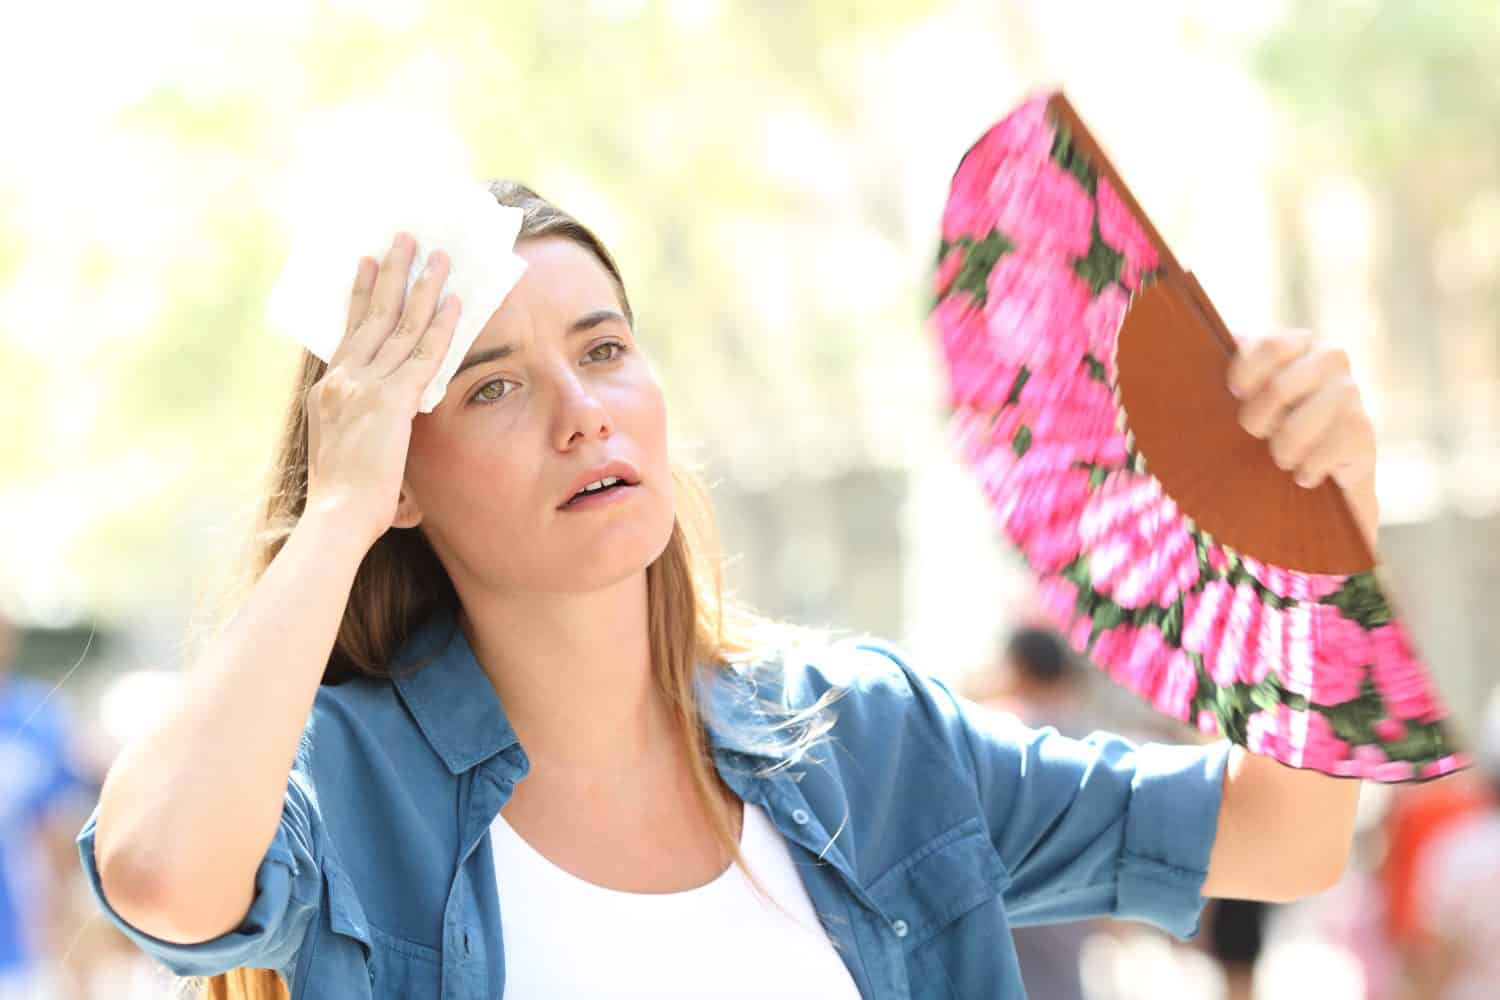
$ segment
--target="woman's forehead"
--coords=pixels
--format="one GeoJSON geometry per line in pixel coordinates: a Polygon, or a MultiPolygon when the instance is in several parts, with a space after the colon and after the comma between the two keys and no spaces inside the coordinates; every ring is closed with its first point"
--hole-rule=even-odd
{"type": "Polygon", "coordinates": [[[570,239],[554,236],[519,241],[515,252],[527,261],[527,268],[512,295],[519,292],[563,304],[577,304],[590,310],[620,305],[611,274],[589,249],[570,239]]]}
{"type": "Polygon", "coordinates": [[[537,337],[561,338],[582,320],[596,326],[601,313],[623,314],[623,308],[611,276],[592,252],[573,241],[558,236],[518,242],[516,252],[527,261],[527,269],[493,315],[475,342],[475,349],[537,337]]]}

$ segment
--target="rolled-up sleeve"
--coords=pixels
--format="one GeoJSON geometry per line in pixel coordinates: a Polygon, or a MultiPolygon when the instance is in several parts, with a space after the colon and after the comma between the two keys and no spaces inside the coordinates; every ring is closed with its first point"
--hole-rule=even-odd
{"type": "Polygon", "coordinates": [[[1009,876],[1004,899],[1010,923],[1021,926],[1107,916],[1147,921],[1180,938],[1196,935],[1204,902],[1201,894],[1217,829],[1229,743],[1223,742],[1205,746],[1141,744],[1104,732],[1079,740],[1063,737],[1053,728],[1030,729],[1011,716],[986,709],[953,695],[941,681],[914,671],[889,649],[880,650],[902,666],[922,712],[928,714],[957,760],[970,772],[993,844],[1009,876]]]}
{"type": "Polygon", "coordinates": [[[1231,745],[1225,740],[1205,747],[1146,744],[1137,749],[1120,858],[1115,916],[1148,921],[1183,938],[1195,934],[1204,900],[1201,894],[1216,833],[1226,765],[1231,745]]]}
{"type": "Polygon", "coordinates": [[[322,894],[316,797],[302,786],[301,775],[294,770],[288,784],[282,816],[275,835],[256,872],[253,902],[241,922],[228,932],[210,940],[188,944],[168,942],[142,932],[125,921],[105,899],[94,850],[98,808],[89,817],[77,838],[82,865],[92,892],[108,918],[138,946],[178,976],[211,976],[239,967],[276,969],[288,974],[307,929],[321,904],[322,894]]]}

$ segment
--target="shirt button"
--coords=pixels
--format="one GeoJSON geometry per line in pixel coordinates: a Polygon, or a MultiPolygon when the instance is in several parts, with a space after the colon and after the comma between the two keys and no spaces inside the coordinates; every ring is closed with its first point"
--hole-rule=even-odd
{"type": "Polygon", "coordinates": [[[891,925],[892,930],[898,938],[904,938],[909,933],[909,927],[906,921],[897,918],[891,925]]]}
{"type": "Polygon", "coordinates": [[[799,808],[793,811],[792,816],[793,822],[799,825],[804,825],[808,823],[810,819],[810,814],[805,810],[799,808]]]}

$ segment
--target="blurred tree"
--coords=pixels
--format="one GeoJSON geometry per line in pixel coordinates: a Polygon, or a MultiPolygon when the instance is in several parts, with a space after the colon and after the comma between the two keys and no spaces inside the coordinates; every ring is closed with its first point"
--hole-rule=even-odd
{"type": "MultiPolygon", "coordinates": [[[[32,301],[24,315],[53,326],[0,349],[7,371],[37,374],[0,398],[0,419],[24,429],[0,450],[0,497],[13,510],[47,508],[49,495],[88,496],[80,530],[41,525],[27,557],[49,563],[74,603],[114,615],[181,601],[202,583],[195,568],[231,561],[240,550],[225,517],[247,518],[278,426],[296,350],[265,333],[261,311],[286,249],[270,203],[283,162],[314,112],[374,98],[425,101],[450,115],[483,175],[522,178],[596,228],[619,257],[641,318],[642,333],[674,401],[673,428],[703,447],[712,471],[758,483],[889,460],[890,444],[869,433],[859,414],[870,406],[855,360],[891,343],[919,358],[919,267],[901,268],[908,248],[890,189],[896,145],[872,154],[858,146],[859,75],[850,66],[927,5],[897,0],[852,4],[573,1],[485,7],[441,2],[416,15],[385,5],[317,5],[292,14],[209,14],[179,30],[158,66],[141,67],[138,93],[98,101],[112,108],[93,135],[20,181],[38,215],[57,210],[41,193],[76,204],[56,221],[56,245],[44,250],[38,221],[0,210],[0,282],[66,281],[70,309],[48,316],[32,301]],[[75,207],[80,193],[100,205],[94,214],[75,207]],[[51,348],[69,344],[70,368],[51,348]]],[[[370,157],[387,144],[421,144],[422,135],[371,135],[370,157]]]]}

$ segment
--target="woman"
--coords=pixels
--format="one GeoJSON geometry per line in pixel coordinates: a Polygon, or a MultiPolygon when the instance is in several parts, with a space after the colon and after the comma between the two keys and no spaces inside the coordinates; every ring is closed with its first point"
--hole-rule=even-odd
{"type": "MultiPolygon", "coordinates": [[[[1179,935],[1194,933],[1205,894],[1288,900],[1333,884],[1347,852],[1358,785],[1283,767],[1228,747],[1137,747],[1112,736],[1078,743],[974,709],[880,642],[817,642],[733,611],[704,555],[692,481],[668,461],[664,399],[636,334],[619,270],[591,232],[522,186],[497,182],[495,198],[525,211],[517,249],[529,268],[485,326],[435,411],[417,416],[419,394],[444,354],[460,306],[436,303],[445,261],[403,294],[415,247],[400,236],[380,264],[361,259],[343,342],[328,366],[305,357],[265,514],[260,577],[245,603],[188,674],[182,700],[116,762],[78,843],[85,870],[112,920],[180,975],[206,976],[211,997],[345,997],[799,996],[1022,997],[1009,927],[1102,914],[1149,920],[1179,935]]],[[[1250,426],[1316,481],[1337,467],[1373,535],[1373,436],[1340,359],[1289,333],[1242,352],[1232,373],[1250,426]]]]}

